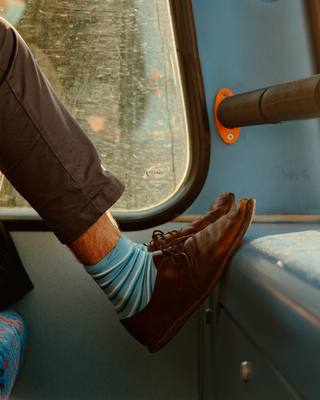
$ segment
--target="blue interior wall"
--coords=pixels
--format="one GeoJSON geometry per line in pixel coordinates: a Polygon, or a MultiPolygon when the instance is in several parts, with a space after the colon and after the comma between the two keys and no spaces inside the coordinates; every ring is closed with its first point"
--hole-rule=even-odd
{"type": "Polygon", "coordinates": [[[320,167],[320,144],[318,120],[293,122],[282,124],[242,128],[239,142],[231,146],[223,143],[218,136],[213,121],[213,103],[216,92],[225,86],[237,93],[309,76],[314,73],[313,60],[307,20],[302,0],[280,0],[276,1],[250,0],[195,0],[193,3],[199,49],[212,137],[212,155],[209,173],[205,186],[197,200],[187,212],[192,214],[203,212],[215,196],[222,191],[234,191],[237,196],[246,197],[250,196],[257,198],[257,212],[261,214],[288,213],[313,213],[319,211],[320,197],[319,175],[320,167]]]}
{"type": "MultiPolygon", "coordinates": [[[[160,352],[152,354],[139,344],[124,330],[106,297],[67,248],[61,245],[51,232],[13,232],[13,238],[23,263],[34,284],[34,289],[13,307],[25,319],[28,329],[28,345],[24,366],[13,392],[12,400],[164,400],[198,400],[197,378],[198,374],[198,313],[193,316],[174,339],[160,352]]],[[[151,232],[146,230],[138,232],[131,232],[128,237],[138,242],[147,242],[151,236],[151,232]]],[[[179,226],[167,223],[162,229],[168,230],[179,226]]]]}

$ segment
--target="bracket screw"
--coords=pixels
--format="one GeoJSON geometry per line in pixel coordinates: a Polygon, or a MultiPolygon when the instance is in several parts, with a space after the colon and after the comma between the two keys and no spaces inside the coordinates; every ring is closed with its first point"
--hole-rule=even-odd
{"type": "Polygon", "coordinates": [[[253,366],[251,362],[245,361],[240,364],[240,378],[243,382],[247,383],[251,380],[253,371],[253,366]]]}
{"type": "Polygon", "coordinates": [[[232,141],[234,139],[234,135],[231,133],[230,132],[227,136],[228,140],[232,141]]]}
{"type": "Polygon", "coordinates": [[[208,309],[205,309],[204,313],[205,317],[205,323],[209,325],[213,323],[214,319],[214,310],[210,308],[206,308],[208,309]]]}

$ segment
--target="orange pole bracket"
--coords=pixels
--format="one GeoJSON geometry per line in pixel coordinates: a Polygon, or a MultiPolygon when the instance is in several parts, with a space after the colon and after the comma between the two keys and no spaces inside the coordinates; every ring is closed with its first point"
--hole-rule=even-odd
{"type": "Polygon", "coordinates": [[[240,134],[240,128],[228,128],[222,125],[219,120],[218,117],[218,110],[219,106],[224,99],[233,95],[232,91],[227,88],[223,88],[219,90],[219,91],[216,95],[214,105],[214,114],[215,124],[218,132],[222,140],[227,144],[233,144],[237,142],[239,138],[240,134]]]}

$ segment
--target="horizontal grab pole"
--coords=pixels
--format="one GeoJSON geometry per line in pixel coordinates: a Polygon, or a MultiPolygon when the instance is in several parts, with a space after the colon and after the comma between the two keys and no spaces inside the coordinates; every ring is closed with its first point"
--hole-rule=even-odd
{"type": "Polygon", "coordinates": [[[320,117],[320,74],[308,78],[281,84],[274,86],[240,94],[225,98],[220,104],[217,111],[217,116],[220,123],[227,128],[231,128],[256,125],[281,123],[279,122],[308,119],[320,117]]]}

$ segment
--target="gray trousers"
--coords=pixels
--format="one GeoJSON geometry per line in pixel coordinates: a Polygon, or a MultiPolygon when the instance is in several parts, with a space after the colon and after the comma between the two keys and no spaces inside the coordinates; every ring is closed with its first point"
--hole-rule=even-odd
{"type": "Polygon", "coordinates": [[[108,209],[118,200],[125,188],[111,173],[103,171],[98,155],[93,145],[86,135],[56,96],[51,86],[41,72],[27,46],[16,30],[0,16],[0,169],[11,183],[39,214],[63,243],[70,243],[79,237],[108,209]]]}

